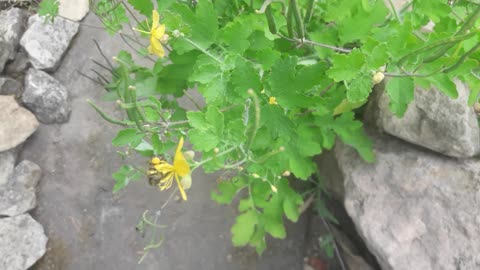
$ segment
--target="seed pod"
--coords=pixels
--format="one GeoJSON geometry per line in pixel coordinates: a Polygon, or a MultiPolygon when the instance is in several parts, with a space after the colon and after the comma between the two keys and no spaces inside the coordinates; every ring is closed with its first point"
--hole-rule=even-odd
{"type": "Polygon", "coordinates": [[[277,33],[277,29],[275,24],[274,17],[273,17],[270,5],[266,8],[265,13],[269,29],[272,34],[276,34],[277,33]]]}

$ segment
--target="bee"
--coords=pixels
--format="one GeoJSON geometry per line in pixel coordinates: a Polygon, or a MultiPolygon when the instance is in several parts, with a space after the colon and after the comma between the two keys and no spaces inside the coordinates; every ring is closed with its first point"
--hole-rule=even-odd
{"type": "Polygon", "coordinates": [[[164,161],[162,157],[154,157],[149,161],[149,166],[147,170],[148,183],[152,186],[158,186],[160,182],[160,180],[164,178],[164,174],[155,169],[155,165],[161,164],[167,162],[165,161],[164,161]]]}

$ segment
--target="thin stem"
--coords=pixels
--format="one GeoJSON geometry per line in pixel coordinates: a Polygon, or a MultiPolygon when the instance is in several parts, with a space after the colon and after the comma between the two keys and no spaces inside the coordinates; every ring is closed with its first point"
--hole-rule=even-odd
{"type": "Polygon", "coordinates": [[[194,100],[192,96],[188,94],[186,90],[183,91],[183,92],[186,97],[193,103],[196,108],[200,111],[202,110],[201,106],[194,100]]]}
{"type": "Polygon", "coordinates": [[[208,162],[210,162],[214,158],[222,156],[227,154],[237,149],[239,147],[235,146],[228,149],[215,155],[215,157],[211,157],[204,160],[200,162],[196,163],[192,166],[192,171],[208,162]]]}
{"type": "Polygon", "coordinates": [[[300,44],[304,43],[305,44],[309,44],[315,46],[317,46],[330,49],[336,51],[347,53],[349,53],[353,50],[349,49],[343,48],[321,43],[316,42],[305,39],[302,40],[290,38],[284,36],[280,34],[277,34],[278,37],[285,39],[289,41],[295,42],[300,44]]]}
{"type": "Polygon", "coordinates": [[[391,7],[393,13],[396,19],[401,23],[402,23],[402,20],[401,20],[394,4],[392,1],[393,0],[388,0],[389,3],[391,7]]]}
{"type": "Polygon", "coordinates": [[[217,62],[221,64],[223,64],[223,62],[212,54],[205,49],[201,47],[197,44],[191,40],[185,37],[184,38],[185,42],[186,41],[193,46],[199,50],[206,55],[210,57],[216,61],[217,62]]]}
{"type": "Polygon", "coordinates": [[[460,57],[458,61],[455,64],[448,68],[442,71],[445,73],[447,73],[454,70],[460,66],[465,60],[465,59],[473,53],[479,48],[480,48],[480,43],[477,43],[476,46],[475,46],[468,51],[460,57]]]}
{"type": "Polygon", "coordinates": [[[260,106],[259,102],[258,97],[252,89],[249,89],[248,92],[249,95],[252,96],[254,104],[255,114],[255,119],[253,127],[253,131],[251,135],[249,137],[245,148],[247,152],[248,151],[256,136],[256,134],[259,128],[260,122],[260,106]]]}
{"type": "MultiPolygon", "coordinates": [[[[333,242],[335,252],[338,259],[342,268],[342,270],[346,270],[345,265],[344,261],[343,263],[343,258],[342,258],[335,240],[333,242]]],[[[326,220],[322,217],[320,217],[324,225],[332,236],[333,236],[333,233],[330,227],[330,226],[326,220]]]]}

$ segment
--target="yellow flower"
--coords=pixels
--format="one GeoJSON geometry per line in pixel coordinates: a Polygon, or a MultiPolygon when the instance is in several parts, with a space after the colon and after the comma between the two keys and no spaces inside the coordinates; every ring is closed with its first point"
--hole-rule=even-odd
{"type": "Polygon", "coordinates": [[[269,99],[268,103],[271,105],[278,105],[276,98],[277,97],[269,97],[269,99]]]}
{"type": "Polygon", "coordinates": [[[163,40],[167,40],[164,38],[166,37],[165,32],[165,25],[159,23],[159,15],[157,11],[153,9],[152,14],[152,26],[151,28],[147,25],[149,28],[149,32],[133,28],[136,30],[136,31],[150,35],[150,44],[148,48],[148,51],[150,54],[154,54],[160,57],[164,57],[165,56],[165,52],[163,47],[161,44],[162,39],[163,40]]]}
{"type": "Polygon", "coordinates": [[[174,177],[176,181],[181,195],[183,200],[187,200],[187,196],[185,192],[184,187],[179,179],[190,175],[190,168],[181,150],[184,142],[183,137],[181,137],[175,153],[174,160],[172,165],[166,162],[162,162],[154,166],[155,169],[163,175],[163,177],[159,183],[160,190],[165,190],[171,187],[174,177]]]}

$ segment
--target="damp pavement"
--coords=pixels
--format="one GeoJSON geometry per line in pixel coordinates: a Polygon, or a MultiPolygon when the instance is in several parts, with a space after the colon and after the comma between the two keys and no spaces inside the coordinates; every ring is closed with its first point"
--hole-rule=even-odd
{"type": "MultiPolygon", "coordinates": [[[[226,269],[238,270],[249,269],[303,269],[304,248],[308,219],[304,214],[296,225],[286,220],[288,239],[282,240],[269,239],[267,249],[261,257],[257,256],[253,248],[232,248],[230,229],[237,215],[236,206],[221,206],[210,199],[210,192],[215,188],[218,175],[207,175],[200,171],[194,172],[192,188],[189,192],[189,200],[185,203],[172,200],[162,212],[158,223],[167,226],[159,231],[165,239],[160,247],[151,250],[142,263],[138,264],[143,248],[149,244],[148,233],[144,236],[135,229],[145,210],[156,212],[167,199],[169,192],[160,192],[148,185],[146,179],[131,183],[124,191],[115,194],[111,192],[114,182],[111,176],[123,163],[110,142],[120,128],[106,122],[91,108],[85,99],[91,99],[115,115],[120,116],[121,112],[115,109],[111,103],[100,102],[105,90],[77,72],[93,75],[91,71],[95,66],[90,58],[101,59],[92,39],[97,40],[104,52],[110,57],[115,56],[125,46],[121,38],[108,36],[104,31],[83,26],[54,75],[68,89],[72,103],[72,112],[69,120],[66,124],[41,125],[36,132],[27,142],[21,155],[21,159],[28,159],[38,164],[44,172],[37,191],[38,205],[32,215],[43,225],[49,238],[47,253],[32,269],[37,270],[112,270],[153,269],[157,270],[226,269]]],[[[84,24],[101,26],[99,21],[92,13],[83,20],[84,24]]],[[[137,164],[145,164],[145,158],[137,158],[137,164]]]]}

